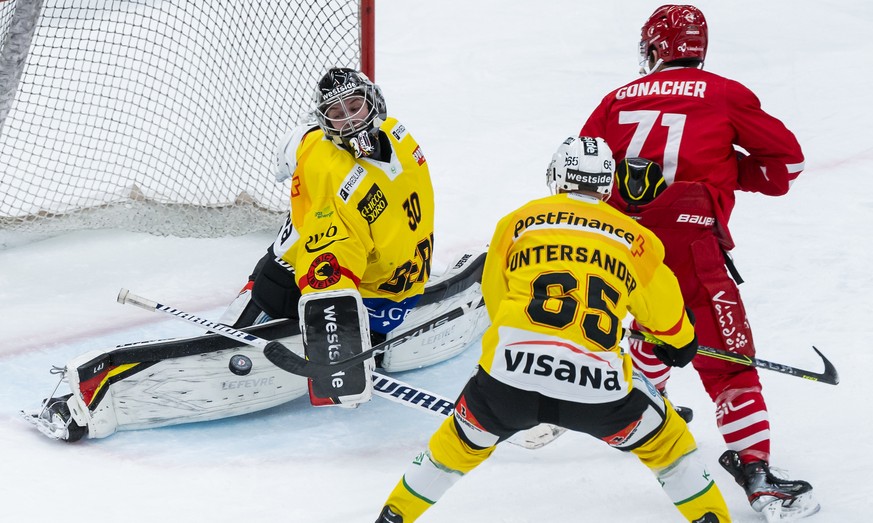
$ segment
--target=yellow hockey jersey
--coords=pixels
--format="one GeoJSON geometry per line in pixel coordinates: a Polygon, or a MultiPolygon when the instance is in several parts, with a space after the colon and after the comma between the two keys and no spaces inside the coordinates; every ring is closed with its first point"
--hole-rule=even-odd
{"type": "Polygon", "coordinates": [[[663,263],[664,247],[654,234],[599,199],[567,192],[530,202],[500,220],[488,250],[483,276],[483,294],[492,324],[484,335],[480,367],[498,380],[521,389],[535,391],[554,398],[599,404],[620,399],[630,391],[632,365],[629,356],[621,351],[622,323],[628,312],[657,337],[674,346],[684,346],[693,339],[693,327],[686,316],[678,282],[670,269],[663,263]]]}
{"type": "Polygon", "coordinates": [[[385,298],[398,302],[422,292],[430,273],[433,247],[434,197],[428,166],[420,147],[403,125],[393,118],[388,118],[381,127],[391,144],[390,160],[386,162],[356,157],[326,138],[322,130],[315,128],[304,135],[293,153],[293,175],[291,181],[291,213],[273,247],[276,255],[294,268],[301,293],[356,287],[364,298],[385,298]]]}

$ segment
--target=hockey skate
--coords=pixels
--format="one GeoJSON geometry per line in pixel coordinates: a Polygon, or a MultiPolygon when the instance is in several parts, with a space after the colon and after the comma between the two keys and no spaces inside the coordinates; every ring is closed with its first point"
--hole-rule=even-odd
{"type": "Polygon", "coordinates": [[[737,452],[728,450],[719,459],[719,463],[730,473],[744,490],[753,509],[763,514],[768,522],[789,521],[809,516],[819,511],[820,506],[811,493],[813,489],[809,482],[798,480],[790,480],[778,477],[772,473],[767,462],[759,461],[742,464],[737,452]]]}
{"type": "Polygon", "coordinates": [[[686,407],[682,406],[674,405],[674,409],[677,413],[687,424],[691,423],[693,416],[693,409],[686,407]]]}
{"type": "MultiPolygon", "coordinates": [[[[694,413],[692,408],[688,407],[680,406],[671,403],[673,406],[673,408],[676,412],[686,423],[686,424],[690,424],[693,418],[694,413]]],[[[666,398],[668,398],[668,393],[667,395],[666,389],[658,389],[661,394],[666,398]]]]}
{"type": "Polygon", "coordinates": [[[87,434],[87,427],[80,426],[73,419],[66,401],[73,395],[69,394],[65,396],[51,398],[44,400],[41,408],[31,411],[21,411],[22,417],[31,424],[35,425],[38,430],[50,438],[71,442],[78,441],[87,434]]]}
{"type": "Polygon", "coordinates": [[[375,523],[403,523],[403,518],[399,514],[395,514],[388,506],[385,506],[379,516],[375,523]]]}

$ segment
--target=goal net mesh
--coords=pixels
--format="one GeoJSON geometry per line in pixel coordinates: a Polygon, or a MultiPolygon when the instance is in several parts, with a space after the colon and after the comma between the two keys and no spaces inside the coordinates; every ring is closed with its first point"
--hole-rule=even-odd
{"type": "Polygon", "coordinates": [[[310,110],[312,89],[319,77],[331,66],[361,66],[359,0],[0,0],[0,226],[0,234],[18,231],[48,233],[87,228],[112,228],[189,237],[212,237],[278,228],[288,204],[288,188],[274,180],[276,142],[310,110]]]}

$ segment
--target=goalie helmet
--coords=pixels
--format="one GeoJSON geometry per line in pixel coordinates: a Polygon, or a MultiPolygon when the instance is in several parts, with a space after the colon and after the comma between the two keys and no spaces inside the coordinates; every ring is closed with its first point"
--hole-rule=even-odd
{"type": "Polygon", "coordinates": [[[642,26],[640,46],[639,45],[641,73],[647,74],[655,70],[662,64],[684,59],[695,59],[703,62],[706,55],[708,40],[708,29],[703,13],[693,5],[663,5],[656,10],[642,26]],[[653,49],[658,51],[658,60],[654,61],[651,55],[653,49]]]}
{"type": "Polygon", "coordinates": [[[605,201],[611,193],[613,181],[615,164],[611,150],[607,144],[602,138],[587,137],[574,137],[570,136],[564,141],[553,155],[547,171],[547,184],[553,194],[561,192],[589,191],[599,193],[605,201]]]}
{"type": "Polygon", "coordinates": [[[314,97],[316,121],[328,138],[353,153],[358,157],[370,156],[375,152],[378,142],[378,129],[387,117],[386,104],[380,88],[371,82],[364,73],[348,68],[331,68],[318,83],[314,97]]]}

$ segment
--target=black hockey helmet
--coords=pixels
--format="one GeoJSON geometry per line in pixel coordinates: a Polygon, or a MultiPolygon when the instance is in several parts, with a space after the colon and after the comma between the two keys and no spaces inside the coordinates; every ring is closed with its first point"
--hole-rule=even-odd
{"type": "Polygon", "coordinates": [[[369,156],[376,150],[378,129],[387,117],[386,104],[380,88],[369,80],[365,73],[349,68],[331,68],[319,81],[314,95],[315,116],[319,126],[330,139],[359,157],[369,156]]]}

